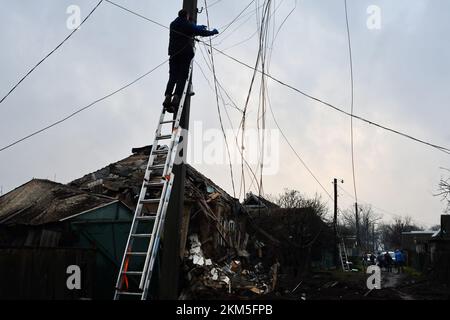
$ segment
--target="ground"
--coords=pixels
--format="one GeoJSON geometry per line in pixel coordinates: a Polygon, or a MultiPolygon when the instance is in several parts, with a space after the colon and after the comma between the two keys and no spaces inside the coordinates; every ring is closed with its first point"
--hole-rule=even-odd
{"type": "Polygon", "coordinates": [[[369,290],[366,285],[367,275],[362,272],[348,272],[332,271],[330,272],[315,272],[294,283],[291,279],[283,279],[282,275],[280,278],[279,290],[272,294],[261,298],[266,299],[322,300],[446,300],[450,298],[450,291],[448,287],[431,282],[424,277],[419,275],[412,275],[409,273],[398,274],[394,272],[382,272],[382,288],[379,290],[369,290]]]}

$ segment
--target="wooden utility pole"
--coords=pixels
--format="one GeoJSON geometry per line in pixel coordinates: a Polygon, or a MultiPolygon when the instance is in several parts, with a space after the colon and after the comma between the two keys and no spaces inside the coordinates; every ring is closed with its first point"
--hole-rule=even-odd
{"type": "MultiPolygon", "coordinates": [[[[182,142],[184,148],[179,156],[183,159],[182,164],[174,164],[173,171],[175,177],[170,200],[165,221],[164,232],[160,254],[160,263],[158,289],[158,299],[169,300],[178,299],[179,280],[181,263],[180,252],[180,231],[181,220],[184,213],[184,197],[185,189],[187,141],[182,142]]],[[[190,95],[192,84],[190,81],[183,109],[183,113],[180,120],[180,126],[186,134],[189,129],[190,101],[190,95]]],[[[187,10],[193,22],[197,22],[197,0],[183,0],[183,9],[187,10]]],[[[187,135],[183,134],[181,139],[187,139],[187,135]]],[[[176,16],[177,12],[173,14],[176,16]]]]}
{"type": "Polygon", "coordinates": [[[372,227],[372,234],[373,250],[371,251],[376,252],[375,234],[375,225],[373,222],[372,227]]]}
{"type": "Polygon", "coordinates": [[[337,267],[339,263],[338,258],[338,244],[337,225],[337,212],[338,214],[337,197],[338,194],[337,189],[338,183],[336,177],[333,182],[334,186],[334,218],[333,222],[334,234],[334,262],[337,267]]]}
{"type": "Polygon", "coordinates": [[[360,229],[359,218],[358,205],[355,201],[355,218],[356,234],[356,238],[357,248],[360,248],[360,229]]]}

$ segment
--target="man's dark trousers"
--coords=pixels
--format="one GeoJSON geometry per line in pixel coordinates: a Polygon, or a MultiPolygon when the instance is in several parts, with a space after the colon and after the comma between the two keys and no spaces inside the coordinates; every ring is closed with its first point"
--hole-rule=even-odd
{"type": "Polygon", "coordinates": [[[169,80],[166,88],[165,95],[172,95],[174,87],[175,89],[174,95],[178,95],[179,99],[182,96],[184,89],[185,84],[188,77],[190,64],[192,59],[190,56],[179,55],[177,56],[170,57],[169,64],[169,80]]]}

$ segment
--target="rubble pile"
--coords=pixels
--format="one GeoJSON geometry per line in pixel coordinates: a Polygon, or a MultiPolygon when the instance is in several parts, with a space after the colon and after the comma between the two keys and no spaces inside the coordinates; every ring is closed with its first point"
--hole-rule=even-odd
{"type": "Polygon", "coordinates": [[[251,298],[260,295],[265,295],[271,293],[275,287],[279,264],[274,264],[268,271],[261,262],[254,265],[250,264],[248,257],[240,257],[236,255],[227,256],[222,262],[215,262],[210,258],[205,257],[197,234],[193,234],[189,236],[190,247],[186,252],[184,265],[185,269],[186,280],[188,284],[183,291],[180,298],[185,299],[200,299],[212,295],[216,298],[237,297],[245,299],[246,297],[251,298]]]}

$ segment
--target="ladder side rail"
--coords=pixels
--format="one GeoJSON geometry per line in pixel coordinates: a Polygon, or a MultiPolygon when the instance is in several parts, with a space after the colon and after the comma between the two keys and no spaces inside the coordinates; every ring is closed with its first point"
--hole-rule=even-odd
{"type": "MultiPolygon", "coordinates": [[[[175,177],[172,172],[171,175],[168,187],[168,191],[165,198],[161,218],[159,221],[159,226],[155,234],[155,242],[154,244],[155,248],[159,248],[161,236],[162,227],[163,227],[168,206],[170,199],[171,190],[173,185],[174,177],[175,177]]],[[[149,265],[148,270],[146,277],[142,295],[141,300],[146,300],[151,279],[153,272],[154,263],[155,263],[158,251],[154,249],[151,253],[149,265]]]]}
{"type": "Polygon", "coordinates": [[[118,276],[117,278],[115,291],[114,300],[118,300],[119,296],[118,291],[121,290],[123,274],[123,270],[129,249],[133,245],[133,240],[131,236],[137,228],[137,218],[140,214],[143,206],[140,202],[145,196],[147,191],[146,182],[149,180],[151,173],[150,167],[153,163],[155,156],[154,151],[157,147],[157,141],[156,137],[160,134],[162,126],[161,123],[164,118],[164,109],[160,115],[160,120],[159,118],[157,129],[156,129],[154,142],[152,146],[151,151],[148,162],[141,189],[138,201],[133,218],[132,225],[128,236],[127,241],[121,263],[118,276]]]}
{"type": "MultiPolygon", "coordinates": [[[[179,128],[179,124],[183,110],[184,104],[191,79],[193,62],[191,62],[188,76],[178,110],[178,111],[174,128],[175,128],[172,132],[172,138],[170,144],[169,151],[165,162],[164,171],[162,176],[167,178],[169,175],[169,184],[173,183],[171,174],[177,151],[181,134],[181,129],[179,128]]],[[[150,260],[153,251],[158,250],[158,245],[155,246],[155,241],[156,237],[154,235],[158,233],[159,229],[164,225],[160,223],[161,212],[166,202],[165,200],[167,192],[170,198],[171,188],[167,188],[167,183],[165,183],[161,196],[161,200],[159,204],[149,246],[147,251],[147,255],[144,264],[143,272],[140,283],[139,288],[143,289],[150,260]]],[[[152,264],[150,268],[154,268],[152,264]]]]}
{"type": "Polygon", "coordinates": [[[160,214],[163,207],[163,199],[165,199],[165,196],[167,192],[167,179],[164,184],[163,189],[161,195],[161,199],[159,203],[152,230],[152,234],[149,245],[147,251],[146,257],[139,286],[140,289],[142,290],[145,280],[145,274],[146,274],[149,262],[149,256],[153,249],[154,245],[154,236],[153,236],[157,231],[160,226],[160,218],[161,214],[160,214]]]}

